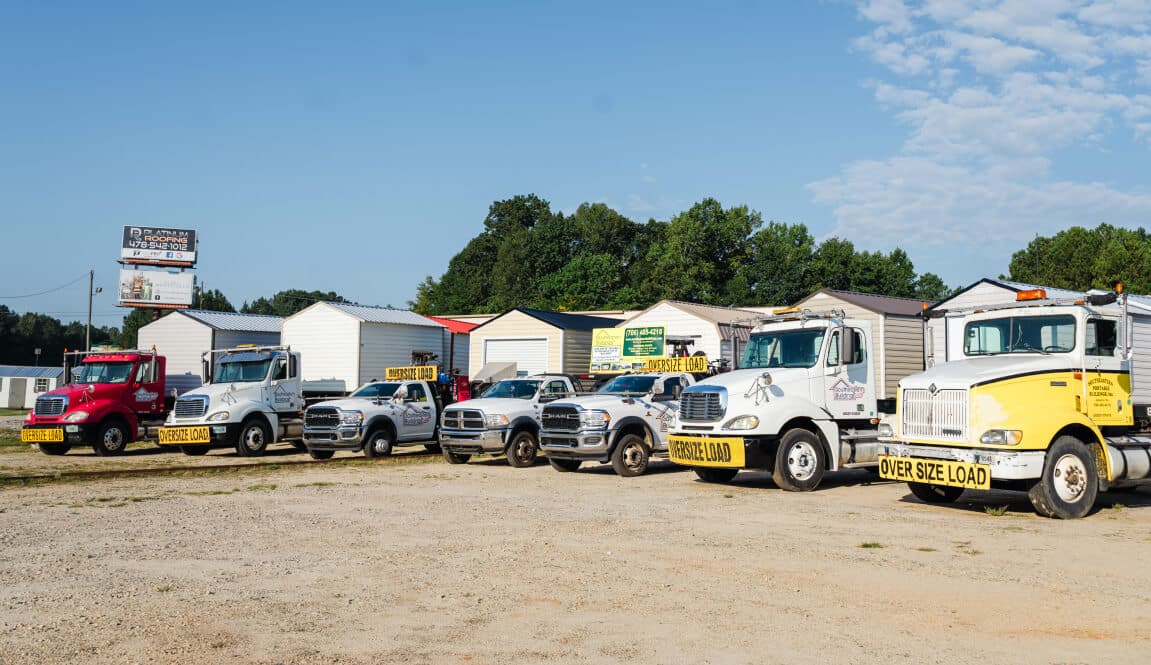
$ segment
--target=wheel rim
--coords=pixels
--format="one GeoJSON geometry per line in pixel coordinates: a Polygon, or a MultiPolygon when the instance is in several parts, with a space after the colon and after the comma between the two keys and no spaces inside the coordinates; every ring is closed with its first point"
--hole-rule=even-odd
{"type": "Polygon", "coordinates": [[[265,443],[263,432],[261,428],[257,426],[254,426],[247,429],[244,436],[245,445],[250,450],[258,450],[262,449],[265,443]]]}
{"type": "Polygon", "coordinates": [[[372,449],[374,453],[382,455],[388,451],[390,445],[386,437],[382,435],[377,435],[373,440],[372,445],[372,449]]]}
{"type": "Polygon", "coordinates": [[[1084,463],[1078,456],[1071,454],[1065,454],[1056,461],[1053,470],[1053,483],[1056,494],[1063,501],[1069,503],[1078,502],[1084,495],[1087,489],[1087,473],[1084,463]]]}
{"type": "Polygon", "coordinates": [[[812,477],[816,471],[815,464],[818,455],[810,442],[802,441],[797,443],[788,451],[787,468],[790,476],[799,481],[803,481],[812,477]]]}
{"type": "Polygon", "coordinates": [[[626,467],[631,470],[635,470],[642,469],[645,464],[645,456],[641,444],[632,443],[626,446],[623,452],[623,460],[626,467]]]}
{"type": "Polygon", "coordinates": [[[531,459],[534,451],[534,446],[531,440],[527,437],[523,437],[518,440],[515,449],[515,453],[517,458],[522,461],[527,461],[531,459]]]}
{"type": "Polygon", "coordinates": [[[103,438],[104,447],[108,450],[118,450],[123,446],[124,440],[123,432],[117,427],[112,427],[105,431],[103,438]]]}

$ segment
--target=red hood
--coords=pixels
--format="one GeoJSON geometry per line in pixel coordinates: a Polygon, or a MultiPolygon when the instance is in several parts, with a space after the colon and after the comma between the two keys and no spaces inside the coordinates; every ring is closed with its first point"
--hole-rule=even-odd
{"type": "Polygon", "coordinates": [[[130,384],[87,384],[75,383],[58,388],[46,393],[43,393],[39,396],[65,396],[69,398],[69,407],[74,409],[77,404],[84,403],[90,399],[94,400],[101,399],[118,399],[129,388],[130,384]],[[91,385],[92,390],[88,391],[91,385]]]}

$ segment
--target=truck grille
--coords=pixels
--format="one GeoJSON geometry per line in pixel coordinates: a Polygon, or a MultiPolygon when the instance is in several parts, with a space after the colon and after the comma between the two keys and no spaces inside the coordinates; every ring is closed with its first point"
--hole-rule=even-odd
{"type": "Polygon", "coordinates": [[[37,397],[34,408],[34,414],[38,416],[59,416],[64,412],[67,404],[67,397],[37,397]]]}
{"type": "Polygon", "coordinates": [[[962,442],[968,440],[968,399],[966,390],[940,390],[933,392],[926,389],[904,389],[902,394],[901,413],[901,432],[903,436],[917,438],[962,442]]]}
{"type": "Polygon", "coordinates": [[[570,406],[546,406],[543,410],[541,419],[542,427],[545,431],[578,431],[580,427],[580,418],[578,409],[570,406]]]}
{"type": "Polygon", "coordinates": [[[481,430],[485,429],[485,422],[483,412],[476,410],[454,409],[450,409],[445,411],[443,419],[443,427],[446,429],[469,430],[481,430]]]}
{"type": "Polygon", "coordinates": [[[721,419],[725,412],[723,396],[719,390],[689,390],[682,393],[679,415],[679,420],[687,422],[709,422],[721,419]]]}
{"type": "Polygon", "coordinates": [[[181,397],[176,400],[173,411],[176,418],[200,418],[206,413],[207,399],[203,397],[181,397]]]}
{"type": "Polygon", "coordinates": [[[304,420],[304,426],[310,428],[335,428],[339,426],[340,422],[340,415],[338,410],[333,407],[311,407],[306,410],[304,420]]]}

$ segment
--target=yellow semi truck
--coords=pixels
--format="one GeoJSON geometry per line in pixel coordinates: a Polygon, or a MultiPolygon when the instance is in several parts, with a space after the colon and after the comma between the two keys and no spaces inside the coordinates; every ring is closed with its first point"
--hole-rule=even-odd
{"type": "Polygon", "coordinates": [[[1041,515],[1066,519],[1083,517],[1093,508],[1098,492],[1123,490],[1151,482],[1151,299],[1125,296],[1120,285],[1114,292],[1092,292],[1074,300],[1051,300],[1043,289],[1021,291],[1013,303],[948,314],[962,317],[963,339],[960,357],[900,380],[895,418],[880,426],[881,447],[879,473],[884,478],[907,482],[913,495],[928,503],[955,502],[965,490],[1008,489],[1026,491],[1035,510],[1041,515]]]}

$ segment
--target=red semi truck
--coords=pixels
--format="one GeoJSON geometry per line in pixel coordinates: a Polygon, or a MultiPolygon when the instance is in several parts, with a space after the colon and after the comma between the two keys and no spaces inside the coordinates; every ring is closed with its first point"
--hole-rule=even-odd
{"type": "Polygon", "coordinates": [[[88,444],[101,456],[118,455],[148,427],[161,425],[177,395],[200,385],[200,378],[194,374],[165,376],[166,358],[153,351],[126,350],[65,353],[65,386],[40,395],[21,429],[22,442],[37,443],[42,453],[63,456],[73,445],[88,444]]]}

